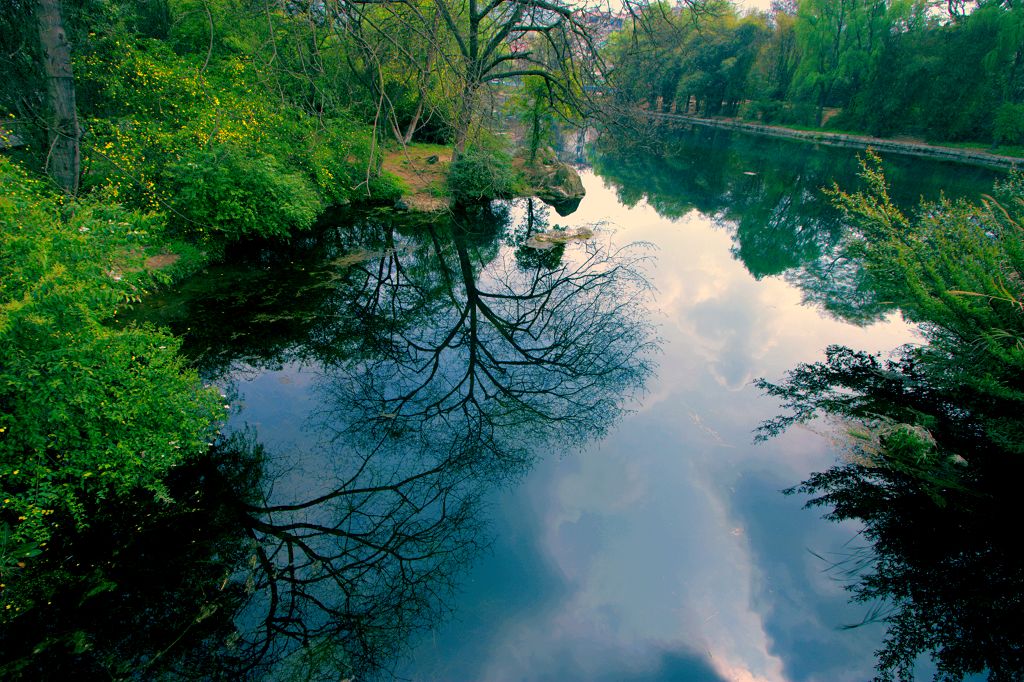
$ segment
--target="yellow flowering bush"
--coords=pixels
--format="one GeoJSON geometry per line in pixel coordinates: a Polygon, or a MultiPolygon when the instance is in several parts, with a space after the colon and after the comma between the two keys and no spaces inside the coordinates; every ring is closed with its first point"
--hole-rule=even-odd
{"type": "Polygon", "coordinates": [[[309,226],[325,206],[375,196],[389,198],[394,191],[379,179],[380,158],[371,153],[372,129],[345,118],[313,118],[267,92],[255,67],[242,56],[233,55],[210,64],[199,63],[196,56],[178,56],[163,42],[142,40],[128,43],[111,38],[94,40],[91,51],[80,58],[79,70],[85,107],[97,114],[88,120],[84,150],[85,186],[109,199],[142,208],[167,210],[170,222],[183,233],[204,238],[237,239],[247,235],[284,236],[309,226]]]}
{"type": "Polygon", "coordinates": [[[155,281],[142,262],[161,225],[159,216],[94,202],[61,203],[7,159],[0,159],[0,272],[0,415],[0,571],[41,547],[60,523],[85,524],[89,505],[108,496],[145,489],[158,496],[165,495],[162,479],[170,468],[205,451],[224,409],[218,393],[202,387],[195,372],[185,368],[177,353],[179,342],[167,333],[153,328],[115,328],[105,324],[123,302],[137,299],[155,281]]]}

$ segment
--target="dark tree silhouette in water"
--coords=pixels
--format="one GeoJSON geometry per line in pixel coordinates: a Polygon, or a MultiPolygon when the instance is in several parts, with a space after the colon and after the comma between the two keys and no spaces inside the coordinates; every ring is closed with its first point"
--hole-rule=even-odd
{"type": "Polygon", "coordinates": [[[489,485],[521,475],[539,447],[581,442],[605,430],[621,412],[623,399],[639,388],[649,371],[650,331],[639,314],[638,298],[647,294],[636,254],[595,243],[582,244],[558,267],[522,269],[509,249],[495,249],[505,216],[458,216],[449,224],[416,225],[407,236],[394,229],[384,229],[386,249],[351,262],[345,281],[348,318],[369,320],[359,350],[346,355],[324,354],[317,389],[325,398],[311,425],[321,437],[317,459],[333,469],[331,486],[316,498],[291,504],[271,492],[266,503],[246,508],[261,568],[254,586],[262,596],[249,604],[243,620],[259,621],[259,636],[246,642],[254,660],[351,670],[363,676],[392,660],[413,630],[436,622],[452,585],[452,576],[471,558],[482,541],[477,500],[489,485]]]}
{"type": "Polygon", "coordinates": [[[639,388],[651,370],[649,356],[654,347],[649,327],[642,321],[640,301],[648,293],[639,266],[645,254],[636,248],[616,249],[596,239],[575,245],[560,262],[523,267],[522,259],[508,247],[492,254],[493,237],[475,232],[466,221],[457,218],[449,226],[427,225],[419,248],[404,261],[398,257],[363,271],[374,283],[363,288],[363,310],[396,309],[395,319],[412,318],[416,311],[429,310],[429,323],[389,328],[384,351],[371,358],[355,357],[326,371],[322,387],[331,397],[326,417],[340,433],[359,442],[375,442],[384,433],[442,457],[460,456],[473,466],[496,467],[504,475],[527,463],[536,445],[557,441],[564,446],[600,435],[621,413],[624,401],[639,388]],[[331,412],[360,416],[343,426],[329,417],[331,412]]]}
{"type": "Polygon", "coordinates": [[[936,660],[938,680],[959,680],[969,674],[988,671],[992,680],[1019,680],[1024,674],[1024,567],[1017,546],[1019,512],[1016,502],[1018,483],[1024,470],[1019,457],[988,437],[981,418],[970,413],[919,361],[913,348],[906,348],[889,360],[839,347],[829,347],[826,362],[798,366],[779,385],[760,380],[760,388],[782,399],[791,414],[770,420],[761,427],[762,437],[773,436],[792,424],[825,414],[840,421],[848,448],[845,461],[787,491],[812,496],[806,506],[827,508],[826,518],[836,521],[859,520],[867,545],[830,559],[832,572],[845,581],[855,600],[870,605],[865,621],[885,621],[888,634],[878,654],[879,680],[912,679],[916,660],[924,653],[936,660]]]}
{"type": "Polygon", "coordinates": [[[18,587],[22,594],[47,603],[31,610],[21,624],[34,623],[6,640],[0,667],[6,679],[310,679],[367,678],[387,668],[414,629],[435,623],[451,590],[453,576],[476,552],[481,538],[479,513],[475,508],[479,487],[453,467],[439,466],[409,474],[380,453],[369,453],[353,463],[353,473],[320,497],[291,504],[270,505],[263,496],[273,488],[265,479],[268,461],[252,434],[237,434],[216,449],[207,462],[180,472],[171,489],[181,498],[173,506],[140,499],[108,510],[102,528],[88,530],[59,549],[61,558],[35,572],[36,581],[18,587]]]}
{"type": "MultiPolygon", "coordinates": [[[[286,309],[250,305],[243,287],[224,295],[225,272],[214,271],[213,323],[234,318],[233,325],[194,335],[188,343],[207,371],[241,372],[299,361],[318,368],[315,389],[323,405],[306,424],[311,443],[294,452],[263,453],[256,433],[238,433],[210,459],[225,462],[226,471],[207,472],[176,489],[193,511],[152,531],[147,520],[124,530],[162,544],[167,570],[139,568],[127,551],[116,568],[89,552],[89,538],[73,550],[107,588],[89,596],[91,585],[77,586],[64,603],[89,605],[84,613],[127,613],[131,628],[112,626],[94,632],[82,618],[53,619],[43,610],[34,612],[51,623],[45,659],[30,654],[39,642],[23,642],[0,669],[28,680],[62,670],[89,670],[100,676],[180,679],[324,679],[385,677],[412,634],[439,622],[459,573],[487,540],[480,499],[491,487],[521,475],[540,450],[580,443],[608,428],[649,373],[653,342],[639,302],[648,290],[640,269],[643,250],[615,249],[600,241],[567,244],[559,261],[524,266],[513,247],[500,243],[509,219],[507,212],[484,210],[433,223],[378,213],[311,246],[320,261],[298,259],[278,290],[262,290],[286,309]],[[240,344],[235,329],[258,338],[261,321],[266,332],[256,344],[240,344]],[[294,469],[316,470],[295,481],[294,469]]],[[[147,519],[152,502],[139,513],[112,513],[108,530],[127,519],[147,519]]],[[[179,312],[205,309],[173,304],[179,312]]]]}

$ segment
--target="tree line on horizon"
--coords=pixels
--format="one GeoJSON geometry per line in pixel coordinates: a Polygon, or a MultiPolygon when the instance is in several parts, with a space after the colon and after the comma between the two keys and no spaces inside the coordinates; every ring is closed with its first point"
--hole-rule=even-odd
{"type": "Polygon", "coordinates": [[[677,11],[667,3],[652,4],[608,40],[605,56],[613,66],[608,76],[619,104],[643,106],[652,110],[711,116],[741,117],[766,123],[827,127],[882,136],[909,134],[941,141],[967,141],[1015,145],[1024,143],[1024,4],[1014,0],[775,0],[768,11],[743,14],[731,2],[714,2],[698,15],[677,11]]]}

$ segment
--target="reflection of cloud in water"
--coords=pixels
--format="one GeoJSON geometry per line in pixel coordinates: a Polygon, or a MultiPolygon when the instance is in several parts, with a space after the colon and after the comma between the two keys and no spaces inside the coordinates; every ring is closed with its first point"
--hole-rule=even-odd
{"type": "MultiPolygon", "coordinates": [[[[695,656],[725,680],[781,680],[782,662],[772,654],[759,615],[751,606],[752,567],[745,539],[729,532],[735,525],[713,482],[699,476],[691,460],[664,454],[679,451],[673,447],[647,449],[642,469],[627,452],[639,451],[615,442],[611,451],[560,465],[544,521],[543,551],[574,588],[540,620],[514,625],[517,645],[544,659],[566,650],[575,652],[579,663],[574,679],[605,679],[595,671],[615,669],[623,658],[648,671],[657,669],[666,650],[695,656]],[[617,479],[634,481],[619,496],[610,491],[617,479]],[[702,546],[701,554],[692,554],[687,548],[702,546]],[[658,470],[658,477],[644,476],[649,470],[658,470]],[[664,518],[679,519],[665,528],[664,518]]],[[[492,670],[502,670],[513,679],[505,659],[492,670]]]]}
{"type": "Polygon", "coordinates": [[[569,229],[605,219],[617,245],[644,240],[657,244],[652,275],[663,343],[659,372],[636,410],[606,439],[574,457],[541,461],[522,487],[503,498],[496,562],[479,572],[464,614],[471,626],[445,628],[427,663],[445,671],[426,679],[479,680],[661,680],[759,682],[866,679],[877,637],[835,631],[837,626],[858,620],[858,608],[846,605],[846,594],[826,577],[807,548],[821,552],[842,545],[857,529],[829,525],[800,510],[800,501],[779,495],[779,490],[828,465],[834,454],[828,442],[817,434],[796,429],[767,445],[751,445],[753,427],[778,409],[750,384],[755,376],[777,378],[796,363],[817,360],[828,342],[885,350],[913,338],[900,320],[857,329],[800,304],[801,293],[781,277],[755,279],[732,254],[732,232],[694,211],[674,222],[662,218],[643,200],[630,209],[619,204],[613,190],[585,172],[588,195],[577,213],[558,221],[569,229]]]}
{"type": "MultiPolygon", "coordinates": [[[[800,294],[779,277],[757,281],[729,254],[730,236],[694,213],[675,223],[661,219],[642,201],[631,211],[614,202],[614,192],[587,176],[588,197],[569,224],[588,222],[588,209],[618,225],[616,241],[650,240],[658,243],[655,304],[664,314],[665,357],[639,412],[597,448],[570,459],[542,462],[522,492],[538,520],[537,545],[522,549],[536,553],[550,573],[542,579],[562,586],[543,606],[495,623],[491,643],[472,679],[725,680],[732,682],[776,682],[789,679],[789,661],[798,659],[794,638],[779,638],[781,624],[803,618],[816,630],[815,642],[835,660],[821,667],[839,670],[856,654],[833,643],[844,635],[799,604],[823,594],[843,608],[846,596],[825,583],[802,548],[790,563],[801,568],[787,578],[785,621],[775,618],[779,594],[767,589],[764,559],[752,547],[769,545],[771,529],[749,522],[736,499],[736,480],[752,466],[763,466],[785,481],[794,481],[832,457],[827,443],[817,434],[795,431],[767,446],[751,447],[751,429],[774,410],[749,383],[757,375],[777,376],[797,362],[815,358],[829,341],[883,349],[910,339],[907,326],[895,320],[866,330],[839,323],[800,303],[800,294]]],[[[807,519],[792,543],[817,542],[807,535],[815,519],[807,519]]],[[[783,500],[786,518],[804,518],[796,501],[783,500]]],[[[829,542],[853,529],[815,530],[829,542]]],[[[765,493],[777,496],[780,484],[765,493]]]]}

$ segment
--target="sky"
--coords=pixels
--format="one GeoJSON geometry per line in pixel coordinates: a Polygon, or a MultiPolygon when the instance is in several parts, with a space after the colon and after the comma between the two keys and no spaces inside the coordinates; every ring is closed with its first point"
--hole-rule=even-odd
{"type": "Polygon", "coordinates": [[[741,9],[750,10],[766,10],[770,7],[771,0],[734,0],[734,4],[738,5],[741,9]]]}

